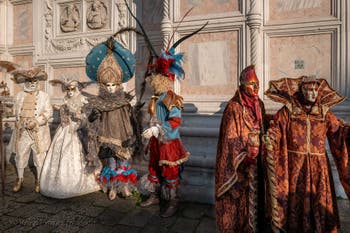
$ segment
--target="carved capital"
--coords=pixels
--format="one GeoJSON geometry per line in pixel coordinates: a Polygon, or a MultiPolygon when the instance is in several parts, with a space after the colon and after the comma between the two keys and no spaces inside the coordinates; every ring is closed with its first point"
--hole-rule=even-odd
{"type": "Polygon", "coordinates": [[[255,0],[251,0],[250,3],[250,9],[248,14],[247,15],[247,25],[251,28],[260,28],[260,27],[262,24],[262,15],[260,11],[261,11],[259,3],[259,1],[255,0]]]}

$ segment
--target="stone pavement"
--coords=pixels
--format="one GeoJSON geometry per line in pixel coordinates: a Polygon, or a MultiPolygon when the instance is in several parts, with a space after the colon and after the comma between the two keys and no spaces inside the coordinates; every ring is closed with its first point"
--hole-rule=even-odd
{"type": "MultiPolygon", "coordinates": [[[[213,205],[200,204],[196,203],[182,202],[179,210],[176,216],[166,219],[159,217],[159,207],[155,206],[147,209],[143,209],[137,205],[137,198],[125,199],[119,198],[113,201],[109,201],[105,193],[97,192],[83,196],[74,198],[61,200],[48,198],[34,192],[34,179],[32,174],[26,168],[24,188],[18,193],[13,193],[11,190],[16,177],[13,169],[7,169],[7,176],[5,193],[0,200],[0,232],[79,232],[88,232],[149,233],[161,233],[165,232],[178,233],[213,233],[217,232],[215,225],[215,214],[213,205]]],[[[350,233],[350,203],[346,200],[339,200],[339,205],[342,228],[341,233],[350,233]]]]}

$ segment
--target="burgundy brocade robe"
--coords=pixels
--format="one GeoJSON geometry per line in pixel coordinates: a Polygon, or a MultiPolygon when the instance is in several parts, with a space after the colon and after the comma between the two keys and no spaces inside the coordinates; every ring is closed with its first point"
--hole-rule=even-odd
{"type": "Polygon", "coordinates": [[[336,92],[329,87],[325,80],[320,80],[319,97],[309,113],[300,103],[300,95],[291,93],[290,101],[285,101],[286,92],[278,94],[276,90],[285,89],[287,82],[290,88],[299,80],[284,80],[283,83],[277,81],[272,89],[267,91],[267,95],[286,104],[275,116],[273,125],[268,132],[271,142],[267,157],[269,174],[273,225],[289,233],[321,233],[336,232],[339,227],[339,217],[331,169],[325,146],[327,137],[340,178],[348,197],[350,197],[350,170],[348,158],[349,154],[349,146],[346,138],[349,132],[349,127],[342,122],[330,111],[329,107],[343,100],[336,92]]]}
{"type": "MultiPolygon", "coordinates": [[[[215,197],[216,219],[220,232],[225,233],[241,233],[257,232],[258,211],[262,211],[262,201],[258,201],[258,197],[263,199],[262,182],[262,178],[260,154],[254,164],[247,164],[244,160],[247,154],[246,151],[247,147],[248,133],[251,132],[256,125],[256,119],[251,109],[245,107],[242,103],[240,92],[238,90],[234,97],[229,101],[227,106],[224,111],[220,129],[220,133],[217,148],[215,179],[215,197]]],[[[259,99],[261,114],[264,115],[264,107],[263,102],[259,99]]],[[[258,124],[258,130],[262,136],[263,126],[258,124]]]]}

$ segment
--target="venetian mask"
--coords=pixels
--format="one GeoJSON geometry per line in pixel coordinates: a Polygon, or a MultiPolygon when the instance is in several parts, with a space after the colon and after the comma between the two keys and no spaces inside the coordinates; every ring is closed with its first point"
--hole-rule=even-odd
{"type": "Polygon", "coordinates": [[[318,84],[315,82],[311,82],[309,83],[304,83],[302,86],[302,92],[305,100],[311,103],[314,103],[316,100],[318,96],[318,84]]]}
{"type": "Polygon", "coordinates": [[[25,85],[25,89],[30,92],[35,91],[37,90],[38,86],[39,83],[37,79],[33,78],[35,79],[28,80],[26,81],[24,85],[25,85]]]}
{"type": "Polygon", "coordinates": [[[103,84],[108,92],[112,94],[114,93],[120,89],[120,84],[109,82],[105,84],[103,84]]]}
{"type": "Polygon", "coordinates": [[[257,75],[251,75],[253,76],[247,77],[246,81],[242,84],[243,88],[243,89],[245,93],[246,94],[251,97],[256,97],[258,96],[259,88],[259,81],[256,76],[257,75]]]}
{"type": "Polygon", "coordinates": [[[67,89],[67,96],[70,98],[77,96],[79,93],[79,91],[77,87],[75,86],[68,86],[67,89]]]}

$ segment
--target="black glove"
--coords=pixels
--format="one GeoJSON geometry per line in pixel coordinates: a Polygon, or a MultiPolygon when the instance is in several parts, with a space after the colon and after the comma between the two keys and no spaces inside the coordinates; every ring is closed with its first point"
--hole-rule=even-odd
{"type": "Polygon", "coordinates": [[[92,122],[101,117],[101,112],[97,109],[92,109],[92,111],[89,116],[88,118],[89,122],[92,122]]]}
{"type": "Polygon", "coordinates": [[[113,157],[117,157],[115,155],[115,153],[111,148],[107,147],[100,147],[98,155],[99,158],[102,159],[113,157]]]}

